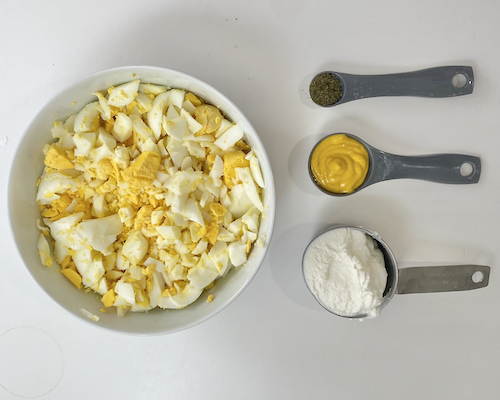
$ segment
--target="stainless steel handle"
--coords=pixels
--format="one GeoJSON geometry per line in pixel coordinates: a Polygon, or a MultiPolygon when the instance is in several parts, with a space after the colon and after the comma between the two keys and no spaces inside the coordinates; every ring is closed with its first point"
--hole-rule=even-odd
{"type": "Polygon", "coordinates": [[[399,269],[399,278],[396,293],[400,294],[417,293],[426,293],[456,291],[470,290],[485,287],[489,284],[490,267],[486,266],[472,265],[457,265],[455,266],[414,267],[399,269]]]}

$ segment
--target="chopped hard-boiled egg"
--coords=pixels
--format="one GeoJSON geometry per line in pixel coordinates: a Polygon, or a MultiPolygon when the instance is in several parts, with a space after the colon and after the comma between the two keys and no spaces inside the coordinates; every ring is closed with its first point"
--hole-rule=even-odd
{"type": "MultiPolygon", "coordinates": [[[[50,132],[57,141],[44,147],[45,168],[39,180],[36,200],[40,206],[44,225],[37,219],[37,227],[41,232],[37,243],[41,264],[51,266],[55,260],[61,267],[61,272],[74,286],[97,292],[106,308],[115,306],[119,317],[129,312],[144,312],[154,308],[177,309],[185,307],[197,300],[203,291],[213,287],[216,280],[246,262],[254,243],[263,244],[265,239],[258,236],[261,216],[263,211],[262,190],[265,184],[256,153],[244,140],[244,129],[225,118],[218,108],[205,102],[193,93],[134,80],[104,91],[93,92],[97,99],[63,122],[57,120],[50,132]]],[[[95,321],[100,318],[81,308],[82,313],[95,321]]]]}

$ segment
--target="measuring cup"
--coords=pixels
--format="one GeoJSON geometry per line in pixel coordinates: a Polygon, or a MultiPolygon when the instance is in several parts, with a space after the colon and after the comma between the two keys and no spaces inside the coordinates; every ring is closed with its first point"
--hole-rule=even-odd
{"type": "Polygon", "coordinates": [[[360,231],[371,237],[382,252],[384,257],[385,268],[388,274],[387,281],[380,306],[381,310],[390,302],[395,294],[424,293],[430,293],[471,290],[485,287],[489,284],[490,267],[477,265],[453,265],[447,266],[413,267],[398,269],[397,262],[393,252],[377,233],[366,228],[347,225],[336,225],[320,234],[310,242],[304,253],[302,267],[304,279],[309,290],[321,306],[331,313],[343,317],[354,319],[368,318],[366,314],[346,316],[337,314],[323,304],[307,284],[304,271],[304,258],[312,243],[322,235],[334,229],[351,229],[360,231]]]}
{"type": "Polygon", "coordinates": [[[440,154],[416,156],[402,156],[384,152],[370,145],[355,135],[344,133],[336,133],[327,136],[319,141],[314,147],[311,152],[308,163],[309,174],[316,187],[326,194],[342,197],[356,193],[370,185],[383,181],[395,179],[416,179],[449,184],[473,184],[479,181],[481,170],[481,161],[479,157],[457,154],[440,154]],[[318,145],[324,140],[333,135],[344,135],[352,138],[362,144],[368,152],[369,158],[368,171],[364,182],[351,193],[333,193],[321,187],[315,178],[311,165],[312,154],[318,145]]]}
{"type": "MultiPolygon", "coordinates": [[[[341,86],[341,98],[329,104],[321,104],[313,99],[316,104],[325,107],[330,107],[338,105],[354,100],[373,97],[388,96],[410,96],[435,98],[452,97],[473,93],[474,79],[472,66],[444,66],[403,73],[380,75],[356,75],[330,71],[324,71],[318,74],[312,79],[310,88],[328,73],[339,79],[341,86]]],[[[326,85],[320,85],[321,89],[327,91],[332,90],[326,85]]]]}

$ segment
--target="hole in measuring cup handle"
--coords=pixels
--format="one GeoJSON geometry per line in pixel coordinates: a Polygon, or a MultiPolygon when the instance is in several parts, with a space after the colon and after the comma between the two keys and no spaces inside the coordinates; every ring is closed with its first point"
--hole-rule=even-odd
{"type": "Polygon", "coordinates": [[[471,175],[474,171],[474,166],[471,164],[467,162],[464,162],[460,167],[460,173],[463,177],[467,177],[471,175]]]}
{"type": "Polygon", "coordinates": [[[466,86],[470,81],[468,77],[465,74],[461,73],[457,73],[457,74],[453,76],[452,81],[453,86],[458,89],[460,89],[466,86]]]}
{"type": "Polygon", "coordinates": [[[475,283],[479,283],[483,281],[484,279],[484,274],[480,271],[476,271],[472,276],[472,281],[475,283]]]}

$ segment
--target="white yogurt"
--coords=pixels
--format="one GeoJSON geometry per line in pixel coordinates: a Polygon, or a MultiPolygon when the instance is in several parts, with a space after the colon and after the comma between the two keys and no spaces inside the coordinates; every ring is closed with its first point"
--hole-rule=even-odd
{"type": "Polygon", "coordinates": [[[322,305],[336,314],[343,316],[356,316],[365,314],[369,317],[375,317],[379,314],[383,296],[387,281],[387,272],[385,268],[383,253],[377,248],[373,239],[359,230],[347,228],[339,228],[327,231],[312,241],[304,255],[303,266],[305,279],[308,287],[322,305]]]}

